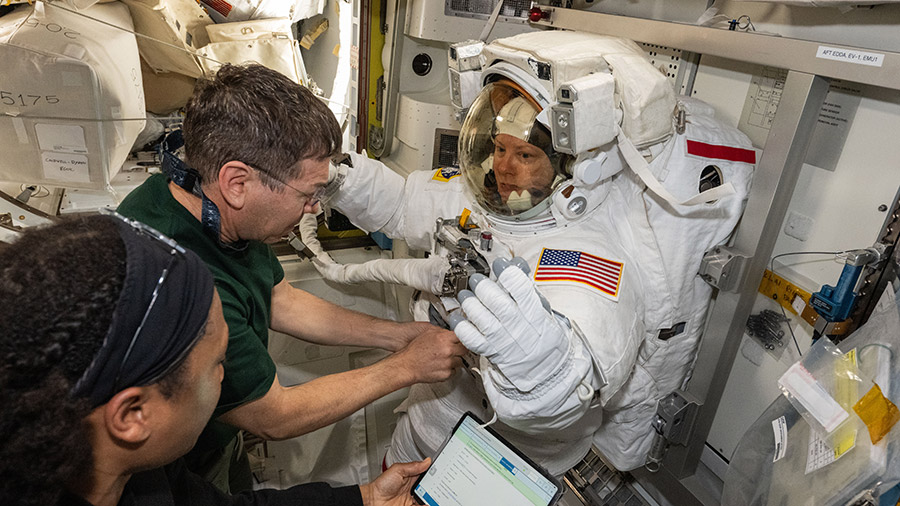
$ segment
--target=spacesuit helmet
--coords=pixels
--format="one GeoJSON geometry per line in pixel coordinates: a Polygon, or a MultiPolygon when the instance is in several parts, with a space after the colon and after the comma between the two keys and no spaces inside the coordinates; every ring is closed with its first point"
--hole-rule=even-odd
{"type": "Polygon", "coordinates": [[[511,80],[501,79],[485,86],[474,101],[462,126],[459,141],[459,161],[466,183],[477,201],[487,212],[516,219],[529,219],[549,207],[551,193],[568,177],[566,167],[569,156],[554,151],[550,131],[538,119],[541,109],[537,101],[511,80]]]}

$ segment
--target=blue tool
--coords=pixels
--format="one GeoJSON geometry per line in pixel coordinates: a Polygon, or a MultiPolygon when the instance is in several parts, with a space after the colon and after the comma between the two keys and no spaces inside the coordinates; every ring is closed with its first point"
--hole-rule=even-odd
{"type": "Polygon", "coordinates": [[[846,320],[849,316],[858,297],[858,293],[855,290],[864,267],[870,263],[878,261],[880,256],[875,249],[861,249],[847,252],[847,259],[836,286],[824,285],[821,290],[812,294],[809,301],[813,309],[825,320],[829,322],[838,322],[846,320]]]}

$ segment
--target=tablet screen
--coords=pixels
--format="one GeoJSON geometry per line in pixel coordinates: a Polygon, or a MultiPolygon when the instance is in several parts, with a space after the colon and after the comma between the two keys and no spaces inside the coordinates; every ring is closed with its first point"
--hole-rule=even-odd
{"type": "Polygon", "coordinates": [[[413,487],[413,495],[423,504],[430,506],[482,506],[486,504],[512,506],[548,506],[555,503],[561,493],[560,486],[547,472],[536,465],[490,430],[481,427],[481,423],[468,412],[460,421],[449,439],[439,452],[428,471],[421,476],[413,487]]]}

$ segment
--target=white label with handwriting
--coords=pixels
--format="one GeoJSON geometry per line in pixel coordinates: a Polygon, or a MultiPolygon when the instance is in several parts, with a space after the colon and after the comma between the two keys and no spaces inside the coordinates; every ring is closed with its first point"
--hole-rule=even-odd
{"type": "Polygon", "coordinates": [[[42,152],[42,160],[44,176],[49,179],[67,182],[82,183],[91,183],[87,156],[78,154],[51,152],[42,152]]]}

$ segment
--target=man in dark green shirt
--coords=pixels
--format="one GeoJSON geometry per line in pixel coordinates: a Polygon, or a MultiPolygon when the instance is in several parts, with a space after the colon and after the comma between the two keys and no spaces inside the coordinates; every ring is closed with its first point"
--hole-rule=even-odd
{"type": "Polygon", "coordinates": [[[222,392],[212,423],[208,425],[188,461],[191,468],[227,491],[248,487],[249,468],[241,464],[243,480],[228,479],[235,472],[225,463],[241,453],[237,443],[239,428],[271,440],[298,436],[338,421],[383,395],[415,383],[447,380],[466,351],[452,333],[421,322],[397,323],[346,310],[296,288],[285,281],[283,271],[268,245],[283,238],[306,212],[315,212],[327,181],[330,158],[340,152],[341,132],[332,112],[309,91],[276,72],[256,64],[244,67],[225,65],[212,80],[200,81],[185,110],[184,141],[187,162],[196,173],[184,166],[174,173],[153,176],[129,195],[118,208],[120,213],[152,226],[200,255],[213,273],[230,333],[222,392]],[[273,362],[267,352],[268,328],[315,343],[375,347],[396,352],[372,366],[327,376],[288,389],[279,385],[273,362]]]}

